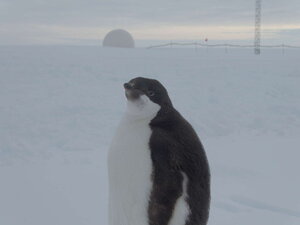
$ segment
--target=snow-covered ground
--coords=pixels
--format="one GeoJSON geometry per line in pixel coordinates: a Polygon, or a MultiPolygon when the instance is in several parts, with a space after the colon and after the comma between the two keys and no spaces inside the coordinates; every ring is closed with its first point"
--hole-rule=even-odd
{"type": "Polygon", "coordinates": [[[229,49],[227,53],[224,49],[153,49],[105,49],[98,47],[0,47],[0,225],[107,225],[107,182],[106,157],[109,144],[124,108],[125,102],[122,84],[131,78],[138,76],[157,78],[166,86],[176,108],[190,121],[197,131],[206,149],[212,172],[212,202],[209,225],[300,225],[300,75],[300,50],[286,50],[284,54],[279,50],[264,49],[262,56],[254,56],[252,49],[229,49]]]}

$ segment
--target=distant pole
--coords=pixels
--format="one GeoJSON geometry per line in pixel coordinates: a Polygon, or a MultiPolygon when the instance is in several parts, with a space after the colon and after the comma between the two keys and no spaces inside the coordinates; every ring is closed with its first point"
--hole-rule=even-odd
{"type": "Polygon", "coordinates": [[[285,46],[286,45],[282,44],[282,52],[283,56],[285,52],[285,46]]]}
{"type": "Polygon", "coordinates": [[[225,52],[227,55],[228,51],[228,44],[226,44],[225,47],[225,52]]]}
{"type": "Polygon", "coordinates": [[[256,0],[255,7],[255,30],[254,47],[254,53],[257,55],[259,55],[261,51],[260,49],[261,35],[261,0],[256,0]]]}

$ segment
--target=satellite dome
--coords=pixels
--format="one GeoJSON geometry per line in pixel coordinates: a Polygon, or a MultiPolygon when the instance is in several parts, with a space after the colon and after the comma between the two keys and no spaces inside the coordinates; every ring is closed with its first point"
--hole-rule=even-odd
{"type": "Polygon", "coordinates": [[[134,48],[135,46],[134,40],[130,33],[124,30],[120,29],[116,29],[109,32],[105,37],[103,41],[103,46],[106,47],[110,47],[127,48],[134,48]]]}

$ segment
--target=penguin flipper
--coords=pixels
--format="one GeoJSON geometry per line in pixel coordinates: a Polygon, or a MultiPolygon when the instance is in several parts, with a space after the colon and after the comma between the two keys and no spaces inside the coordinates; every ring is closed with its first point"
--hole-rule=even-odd
{"type": "Polygon", "coordinates": [[[169,164],[163,162],[166,162],[161,159],[167,156],[163,154],[157,155],[158,158],[159,156],[159,160],[155,160],[156,165],[154,169],[152,177],[153,181],[153,188],[150,197],[148,212],[149,225],[168,225],[171,219],[177,200],[183,193],[183,188],[182,184],[183,180],[183,176],[181,172],[175,169],[169,164]]]}
{"type": "Polygon", "coordinates": [[[181,188],[172,188],[166,189],[166,191],[162,190],[164,185],[158,185],[160,186],[156,188],[160,190],[155,191],[153,191],[151,195],[151,199],[149,204],[148,213],[149,221],[149,225],[165,225],[169,224],[169,222],[172,216],[175,206],[177,200],[181,195],[182,191],[181,188]]]}

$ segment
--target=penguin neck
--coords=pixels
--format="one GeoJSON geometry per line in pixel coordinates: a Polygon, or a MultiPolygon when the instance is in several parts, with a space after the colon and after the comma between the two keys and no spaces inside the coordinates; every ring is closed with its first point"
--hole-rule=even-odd
{"type": "Polygon", "coordinates": [[[151,101],[147,96],[143,95],[141,97],[135,100],[129,100],[127,101],[127,105],[125,115],[128,118],[126,119],[132,120],[153,119],[161,109],[160,105],[157,104],[151,101]]]}
{"type": "Polygon", "coordinates": [[[169,128],[171,129],[181,118],[181,116],[177,111],[172,105],[164,105],[159,111],[156,116],[152,119],[150,125],[152,128],[157,127],[165,128],[169,128]]]}

